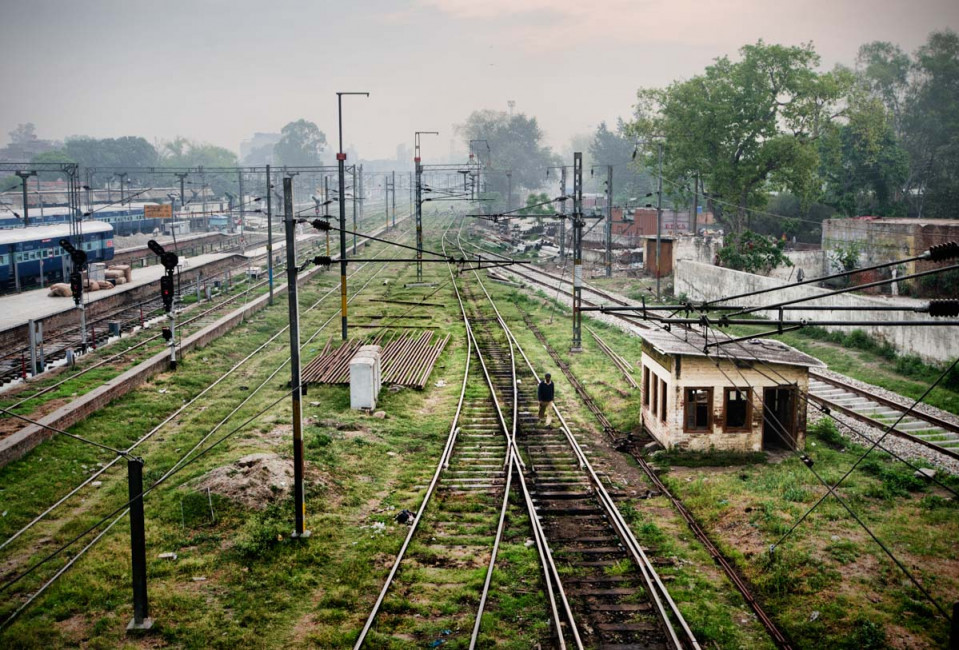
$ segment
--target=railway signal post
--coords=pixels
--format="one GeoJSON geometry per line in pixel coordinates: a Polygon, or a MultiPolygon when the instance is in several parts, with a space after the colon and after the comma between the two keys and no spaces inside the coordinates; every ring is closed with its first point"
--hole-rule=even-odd
{"type": "Polygon", "coordinates": [[[304,466],[302,432],[301,379],[297,287],[296,241],[295,236],[296,222],[293,206],[293,178],[288,176],[283,178],[284,202],[284,218],[287,256],[287,276],[289,307],[289,323],[290,341],[293,438],[294,488],[295,528],[292,538],[308,538],[311,532],[305,529],[304,466]]]}
{"type": "Polygon", "coordinates": [[[175,326],[176,322],[174,304],[175,289],[173,273],[178,264],[178,257],[176,253],[167,251],[155,240],[149,240],[148,246],[160,259],[161,263],[165,270],[164,275],[160,277],[161,298],[170,323],[169,327],[163,328],[162,333],[170,348],[170,370],[177,370],[175,326]]]}
{"type": "Polygon", "coordinates": [[[82,353],[86,351],[87,343],[87,339],[85,313],[85,305],[83,301],[83,282],[82,273],[87,261],[87,253],[81,249],[77,249],[72,245],[68,239],[60,239],[60,245],[70,256],[73,268],[70,274],[70,283],[71,291],[75,305],[80,309],[81,349],[82,353]]]}

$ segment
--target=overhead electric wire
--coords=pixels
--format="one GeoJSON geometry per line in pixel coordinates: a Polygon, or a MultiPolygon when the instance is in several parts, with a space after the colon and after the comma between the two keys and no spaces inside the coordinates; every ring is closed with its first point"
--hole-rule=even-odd
{"type": "MultiPolygon", "coordinates": [[[[775,422],[778,426],[772,428],[791,451],[798,456],[803,463],[813,474],[827,490],[817,503],[813,509],[825,500],[827,496],[832,495],[894,563],[898,566],[909,579],[926,597],[947,620],[951,620],[949,616],[941,606],[882,541],[874,533],[851,507],[835,490],[814,468],[811,463],[805,461],[804,454],[790,445],[791,441],[786,439],[779,430],[783,425],[763,400],[763,409],[775,422]]],[[[717,369],[723,374],[733,387],[738,389],[737,385],[720,366],[719,360],[724,359],[732,361],[732,357],[715,357],[717,369]]],[[[755,390],[734,362],[733,366],[743,379],[750,394],[755,390]]],[[[801,521],[799,521],[777,543],[770,546],[770,554],[801,521]]],[[[681,338],[674,332],[664,329],[666,332],[697,350],[693,344],[681,338]]]]}
{"type": "MultiPolygon", "coordinates": [[[[217,440],[192,458],[185,460],[197,447],[196,445],[190,450],[168,471],[139,495],[131,499],[125,504],[102,519],[96,524],[68,542],[36,564],[0,587],[0,592],[4,591],[11,585],[30,574],[41,565],[53,559],[67,548],[115,515],[120,514],[115,520],[75,556],[9,617],[0,624],[0,629],[4,628],[31,602],[51,584],[84,553],[103,537],[103,535],[127,513],[129,505],[148,494],[178,472],[197,461],[227,439],[272,408],[295,390],[291,390],[217,440]]],[[[302,345],[306,345],[333,319],[333,316],[302,345]]],[[[290,359],[286,359],[257,390],[274,376],[290,359]]],[[[242,405],[249,401],[251,394],[229,415],[227,419],[237,412],[242,405]]],[[[261,346],[259,350],[285,330],[282,330],[261,346]]],[[[227,420],[225,420],[214,428],[214,432],[227,420]]],[[[209,438],[209,434],[202,439],[198,445],[209,438]]],[[[374,275],[378,274],[384,267],[380,267],[374,275]]],[[[362,288],[353,294],[354,299],[362,288]]]]}
{"type": "Polygon", "coordinates": [[[92,446],[109,451],[119,456],[128,457],[128,453],[101,443],[96,442],[83,437],[40,422],[15,413],[5,408],[0,407],[0,412],[28,423],[50,431],[60,435],[66,436],[92,446]]]}
{"type": "MultiPolygon", "coordinates": [[[[207,393],[226,379],[268,345],[278,338],[288,327],[287,325],[248,355],[235,364],[222,375],[175,411],[138,440],[126,450],[127,456],[138,446],[151,438],[167,424],[177,418],[207,393]]],[[[84,487],[92,482],[118,462],[119,458],[115,458],[99,469],[61,498],[38,515],[27,524],[0,544],[1,550],[43,519],[51,512],[58,507],[84,487]]],[[[329,296],[336,292],[339,288],[335,287],[329,290],[305,311],[310,311],[329,296]]],[[[359,272],[362,266],[354,272],[359,272]]]]}

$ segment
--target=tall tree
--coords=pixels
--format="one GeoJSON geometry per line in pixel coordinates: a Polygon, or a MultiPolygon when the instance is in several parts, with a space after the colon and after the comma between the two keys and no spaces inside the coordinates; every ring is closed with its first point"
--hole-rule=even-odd
{"type": "Polygon", "coordinates": [[[908,55],[902,51],[900,47],[889,42],[875,41],[861,46],[858,52],[855,69],[860,86],[871,96],[881,101],[891,116],[891,125],[897,138],[902,138],[903,118],[910,85],[910,73],[913,65],[908,55]]]}
{"type": "Polygon", "coordinates": [[[274,145],[273,151],[275,164],[279,165],[300,166],[317,166],[322,164],[321,155],[327,144],[326,136],[315,124],[303,119],[289,123],[281,129],[281,140],[274,145]]]}
{"type": "Polygon", "coordinates": [[[491,168],[484,182],[486,191],[495,201],[495,209],[503,209],[509,182],[506,172],[510,171],[514,196],[521,189],[535,190],[544,185],[546,167],[559,163],[558,159],[543,142],[543,134],[535,117],[529,117],[521,112],[511,116],[504,111],[482,110],[473,112],[458,129],[462,135],[467,146],[470,140],[483,139],[489,143],[491,168]]]}
{"type": "MultiPolygon", "coordinates": [[[[604,167],[608,165],[614,165],[614,204],[625,205],[632,199],[639,199],[655,188],[655,182],[649,172],[633,164],[633,153],[635,149],[635,139],[627,135],[625,123],[619,118],[615,130],[610,130],[605,121],[599,125],[589,145],[589,154],[603,181],[606,177],[604,167]]],[[[599,189],[602,185],[601,180],[592,184],[599,189]]],[[[631,205],[637,205],[634,200],[631,205]]]]}
{"type": "Polygon", "coordinates": [[[955,207],[959,201],[959,35],[954,31],[933,32],[916,54],[914,66],[917,80],[911,90],[903,122],[903,140],[912,162],[911,188],[918,196],[917,212],[928,216],[955,217],[955,207]]]}
{"type": "Polygon", "coordinates": [[[869,214],[880,216],[895,216],[903,213],[902,191],[909,174],[909,157],[897,139],[893,126],[894,116],[884,105],[880,98],[854,90],[849,99],[844,122],[829,125],[819,143],[823,195],[821,200],[846,216],[869,214]]]}
{"type": "MultiPolygon", "coordinates": [[[[194,142],[178,136],[172,141],[165,143],[162,149],[162,165],[169,167],[236,167],[238,163],[236,154],[224,148],[208,144],[194,142]]],[[[216,196],[224,196],[228,191],[235,194],[238,190],[237,178],[235,174],[209,173],[198,179],[192,176],[189,182],[194,189],[199,191],[204,184],[211,189],[216,196]]]]}
{"type": "Polygon", "coordinates": [[[645,138],[665,138],[664,176],[676,179],[700,176],[711,195],[735,206],[734,217],[729,220],[734,232],[745,230],[748,208],[763,205],[770,185],[789,190],[800,196],[809,196],[814,188],[819,163],[816,143],[825,124],[839,112],[835,105],[851,81],[848,74],[816,72],[819,58],[810,44],[794,48],[761,42],[741,48],[741,59],[734,62],[722,56],[702,74],[662,89],[640,89],[635,119],[630,126],[630,133],[645,138]]]}

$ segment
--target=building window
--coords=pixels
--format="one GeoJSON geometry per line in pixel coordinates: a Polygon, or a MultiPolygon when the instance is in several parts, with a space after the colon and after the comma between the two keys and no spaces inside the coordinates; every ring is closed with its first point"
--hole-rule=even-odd
{"type": "Polygon", "coordinates": [[[711,425],[712,388],[687,388],[685,391],[685,431],[706,431],[710,429],[711,425]]]}
{"type": "Polygon", "coordinates": [[[724,427],[725,431],[745,431],[749,429],[749,422],[751,411],[751,392],[749,389],[725,388],[724,409],[725,416],[724,427]]]}
{"type": "Polygon", "coordinates": [[[660,380],[660,417],[661,421],[665,423],[666,419],[667,411],[667,390],[665,381],[660,380]]]}
{"type": "Polygon", "coordinates": [[[658,378],[653,377],[652,383],[651,411],[654,416],[658,415],[657,414],[658,402],[658,392],[659,382],[658,378]]]}
{"type": "Polygon", "coordinates": [[[643,406],[649,407],[650,399],[649,393],[650,389],[650,371],[647,366],[643,366],[643,406]]]}

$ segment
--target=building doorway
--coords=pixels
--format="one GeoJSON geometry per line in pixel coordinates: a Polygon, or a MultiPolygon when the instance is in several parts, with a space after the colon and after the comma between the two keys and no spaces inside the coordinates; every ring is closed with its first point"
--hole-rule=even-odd
{"type": "Polygon", "coordinates": [[[795,401],[796,393],[794,387],[775,387],[763,389],[763,450],[796,449],[796,416],[795,401]]]}

